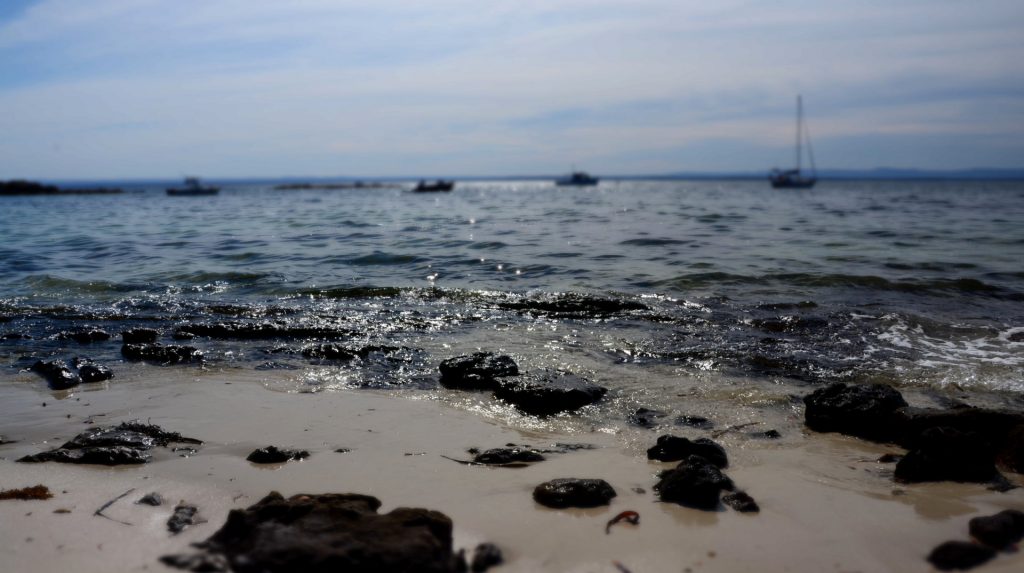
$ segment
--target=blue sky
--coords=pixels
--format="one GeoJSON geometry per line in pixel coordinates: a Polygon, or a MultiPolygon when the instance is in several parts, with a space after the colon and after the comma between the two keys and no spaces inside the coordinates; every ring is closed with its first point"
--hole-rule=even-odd
{"type": "Polygon", "coordinates": [[[282,176],[509,175],[560,173],[573,164],[597,173],[635,174],[686,171],[759,171],[792,162],[794,95],[803,94],[819,168],[909,167],[951,169],[977,166],[1024,167],[1024,2],[1013,0],[708,1],[674,0],[439,0],[428,2],[385,0],[1,0],[0,17],[0,178],[146,178],[198,173],[212,177],[282,176]]]}

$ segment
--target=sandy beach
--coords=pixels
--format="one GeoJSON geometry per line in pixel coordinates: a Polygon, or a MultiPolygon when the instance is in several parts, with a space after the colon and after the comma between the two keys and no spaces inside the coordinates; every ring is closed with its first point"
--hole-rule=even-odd
{"type": "MultiPolygon", "coordinates": [[[[159,556],[189,551],[189,544],[208,538],[222,525],[229,509],[248,507],[269,493],[362,493],[380,498],[383,512],[402,506],[440,510],[455,521],[455,547],[469,549],[486,540],[502,548],[507,562],[494,571],[602,572],[719,571],[930,571],[925,555],[941,541],[967,538],[967,520],[1009,508],[1024,509],[1020,490],[997,494],[978,484],[943,483],[903,485],[892,482],[892,466],[876,462],[880,455],[901,450],[842,436],[808,432],[797,419],[775,421],[790,439],[779,442],[742,440],[727,432],[717,439],[730,454],[729,476],[760,503],[760,514],[743,514],[730,510],[707,512],[658,501],[652,490],[658,472],[676,464],[648,461],[644,453],[657,436],[634,438],[607,428],[582,428],[569,424],[516,422],[466,401],[452,401],[437,393],[390,393],[360,390],[301,393],[272,391],[283,374],[225,369],[169,369],[136,365],[112,384],[52,399],[33,386],[39,379],[25,372],[23,383],[6,383],[2,435],[13,442],[0,447],[0,484],[5,489],[44,484],[56,495],[47,501],[0,501],[0,552],[5,571],[164,571],[159,556]],[[159,447],[151,464],[117,468],[13,462],[17,458],[54,447],[94,424],[107,425],[137,418],[206,442],[189,458],[159,447]],[[537,484],[558,477],[603,478],[619,493],[607,508],[552,510],[535,503],[530,494],[537,484]],[[596,448],[548,456],[548,460],[523,468],[466,466],[445,458],[467,459],[466,449],[499,447],[509,443],[546,447],[559,443],[588,443],[596,448]],[[312,456],[302,461],[263,467],[244,460],[249,451],[268,445],[306,449],[312,456]],[[178,500],[194,504],[205,520],[172,537],[165,524],[178,500]],[[640,513],[640,525],[618,525],[605,532],[606,521],[624,509],[640,513]],[[168,501],[159,508],[133,503],[148,492],[158,492],[168,501]],[[126,495],[97,516],[93,512],[128,490],[126,495]]],[[[1021,554],[1002,554],[981,571],[1017,571],[1024,563],[1021,554]]]]}

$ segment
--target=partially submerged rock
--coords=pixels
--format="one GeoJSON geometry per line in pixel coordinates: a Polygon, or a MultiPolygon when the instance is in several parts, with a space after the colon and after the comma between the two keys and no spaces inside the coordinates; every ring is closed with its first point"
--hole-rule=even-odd
{"type": "Polygon", "coordinates": [[[714,510],[719,507],[721,491],[734,491],[734,483],[714,464],[701,456],[691,455],[680,463],[675,469],[667,470],[661,473],[660,480],[654,487],[662,501],[670,502],[689,507],[706,510],[714,510]]]}
{"type": "Polygon", "coordinates": [[[283,448],[278,448],[274,445],[252,451],[246,459],[252,463],[265,464],[283,463],[293,460],[301,460],[306,458],[310,455],[308,451],[283,448]]]}
{"type": "Polygon", "coordinates": [[[127,343],[122,346],[122,355],[129,360],[146,361],[164,364],[170,364],[202,362],[204,358],[203,353],[196,348],[191,346],[171,345],[164,346],[158,343],[148,344],[133,344],[127,343]]]}
{"type": "Polygon", "coordinates": [[[561,318],[603,318],[629,312],[648,310],[646,305],[629,300],[604,298],[588,295],[573,293],[560,294],[562,295],[500,303],[498,307],[536,315],[543,315],[561,318]]]}
{"type": "Polygon", "coordinates": [[[659,410],[642,407],[636,410],[628,416],[626,420],[629,424],[643,428],[652,429],[657,426],[660,420],[668,415],[666,412],[659,410]]]}
{"type": "Polygon", "coordinates": [[[471,355],[465,355],[452,358],[442,361],[439,368],[441,375],[440,384],[448,388],[467,390],[494,390],[498,388],[499,379],[520,374],[518,366],[511,357],[504,355],[497,355],[490,352],[478,352],[471,355]]]}
{"type": "Polygon", "coordinates": [[[544,416],[575,410],[598,401],[608,390],[596,385],[577,375],[561,372],[547,372],[541,375],[532,377],[521,376],[501,379],[494,393],[495,397],[506,401],[528,414],[544,416]]]}
{"type": "Polygon", "coordinates": [[[35,363],[31,369],[42,376],[46,379],[51,389],[56,390],[62,390],[71,388],[83,382],[81,376],[69,367],[65,362],[57,360],[46,362],[40,360],[35,363]]]}
{"type": "Polygon", "coordinates": [[[114,374],[108,367],[98,364],[87,358],[75,357],[72,362],[84,383],[95,383],[113,378],[114,374]]]}
{"type": "Polygon", "coordinates": [[[143,464],[151,460],[151,455],[147,452],[155,446],[166,446],[172,443],[187,443],[202,444],[199,440],[184,437],[176,432],[168,432],[157,426],[136,421],[130,421],[116,426],[92,428],[79,434],[58,448],[53,450],[23,457],[17,462],[30,463],[49,462],[106,465],[110,466],[143,464]]]}
{"type": "Polygon", "coordinates": [[[470,571],[473,573],[481,573],[492,567],[502,564],[504,560],[502,551],[495,544],[486,542],[477,545],[474,550],[472,558],[470,562],[470,571]]]}
{"type": "Polygon", "coordinates": [[[83,329],[62,332],[57,335],[57,339],[64,340],[70,339],[81,344],[87,344],[97,342],[105,341],[111,338],[110,334],[100,329],[94,329],[87,328],[83,329]]]}
{"type": "Polygon", "coordinates": [[[692,415],[681,415],[676,418],[675,424],[681,426],[687,426],[699,429],[711,429],[714,427],[714,423],[710,420],[704,417],[692,415]]]}
{"type": "Polygon", "coordinates": [[[123,343],[128,344],[142,344],[155,343],[160,335],[158,330],[146,328],[134,328],[122,332],[121,334],[123,343]]]}
{"type": "Polygon", "coordinates": [[[900,419],[898,410],[908,405],[899,392],[889,386],[881,384],[859,385],[848,386],[842,383],[837,383],[815,391],[804,398],[806,424],[810,429],[820,432],[837,432],[876,441],[894,441],[900,434],[900,419]]]}
{"type": "Polygon", "coordinates": [[[154,507],[162,505],[164,501],[162,496],[156,492],[151,492],[141,498],[135,502],[137,504],[154,506],[154,507]]]}
{"type": "Polygon", "coordinates": [[[358,355],[355,351],[350,350],[338,344],[319,344],[302,349],[302,355],[307,358],[313,359],[330,360],[338,360],[347,361],[355,359],[358,355]]]}
{"type": "Polygon", "coordinates": [[[195,323],[182,325],[175,331],[186,333],[193,336],[200,336],[217,339],[236,340],[300,339],[338,339],[350,336],[354,333],[350,330],[327,327],[292,325],[273,322],[239,322],[235,323],[222,322],[218,323],[195,323]]]}
{"type": "Polygon", "coordinates": [[[367,573],[402,573],[414,571],[424,573],[455,573],[465,571],[466,565],[463,556],[453,552],[452,522],[445,514],[425,509],[399,508],[383,515],[376,513],[382,503],[374,497],[355,494],[296,495],[286,499],[277,492],[272,493],[248,509],[231,511],[224,526],[206,541],[198,545],[203,553],[192,556],[166,556],[160,559],[167,565],[199,571],[220,564],[237,573],[272,573],[298,571],[310,573],[324,573],[340,571],[367,573]]]}
{"type": "Polygon", "coordinates": [[[663,461],[677,461],[685,459],[692,455],[700,456],[712,463],[719,468],[724,468],[728,466],[727,454],[722,446],[707,438],[699,438],[692,441],[683,437],[678,437],[666,434],[659,437],[656,444],[647,450],[648,459],[663,461]]]}
{"type": "Polygon", "coordinates": [[[576,507],[581,508],[596,507],[608,504],[617,494],[610,484],[601,479],[561,478],[540,484],[534,489],[533,496],[534,500],[543,505],[553,508],[563,508],[576,507]]]}

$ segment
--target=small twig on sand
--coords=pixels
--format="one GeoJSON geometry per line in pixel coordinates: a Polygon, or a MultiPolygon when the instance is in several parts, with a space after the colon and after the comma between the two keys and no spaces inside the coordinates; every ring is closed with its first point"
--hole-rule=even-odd
{"type": "Polygon", "coordinates": [[[119,500],[125,497],[136,490],[132,488],[107,502],[94,512],[94,516],[99,516],[125,525],[132,526],[133,524],[115,519],[104,514],[103,511],[119,500]]]}
{"type": "Polygon", "coordinates": [[[762,422],[756,421],[750,422],[731,426],[715,432],[712,435],[713,438],[718,438],[723,435],[729,432],[751,426],[760,424],[762,422]]]}

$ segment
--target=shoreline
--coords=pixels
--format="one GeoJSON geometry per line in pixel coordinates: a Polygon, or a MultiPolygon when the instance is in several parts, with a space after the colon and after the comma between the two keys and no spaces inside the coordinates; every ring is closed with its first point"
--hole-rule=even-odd
{"type": "MultiPolygon", "coordinates": [[[[633,571],[931,571],[924,557],[942,541],[967,538],[967,520],[1009,508],[1024,509],[1021,489],[999,494],[977,484],[941,483],[901,485],[891,481],[892,466],[877,463],[878,456],[899,448],[805,430],[781,443],[721,437],[730,458],[729,475],[762,506],[759,514],[747,515],[730,510],[709,512],[658,502],[652,490],[658,472],[676,464],[648,461],[643,454],[660,432],[632,436],[610,430],[557,424],[515,425],[499,416],[433,393],[338,390],[310,394],[269,391],[287,373],[138,367],[120,373],[117,381],[58,400],[17,378],[5,381],[2,435],[13,442],[0,447],[0,485],[7,489],[46,484],[56,496],[48,501],[0,501],[0,557],[15,571],[43,571],[73,568],[79,571],[140,570],[169,570],[156,560],[162,555],[187,552],[189,544],[208,538],[222,525],[228,509],[248,507],[275,489],[286,496],[301,493],[362,493],[380,498],[383,512],[402,506],[436,509],[453,518],[456,550],[489,541],[502,548],[507,562],[494,572],[617,571],[614,560],[633,571]],[[160,447],[145,466],[113,468],[12,462],[20,456],[49,449],[92,426],[82,423],[91,417],[100,426],[137,418],[206,442],[186,459],[160,447]],[[610,506],[596,509],[551,510],[533,502],[530,493],[535,485],[559,477],[602,478],[618,491],[610,506]],[[548,460],[523,468],[468,467],[441,457],[465,458],[468,447],[492,448],[511,443],[545,447],[557,442],[588,443],[597,448],[547,456],[548,460]],[[249,451],[269,445],[306,449],[312,454],[305,461],[262,467],[244,461],[249,451]],[[165,523],[178,499],[194,504],[205,521],[171,537],[165,523]],[[624,509],[640,512],[640,524],[604,530],[607,520],[624,509]],[[101,505],[134,487],[133,492],[104,512],[130,526],[92,515],[101,505]],[[154,490],[168,501],[158,508],[132,502],[154,490]]],[[[1014,571],[1024,563],[1024,554],[1000,554],[978,571],[1014,571]]],[[[678,428],[671,433],[696,437],[697,432],[678,428]]],[[[1008,474],[1012,482],[1021,483],[1021,475],[1008,474]]]]}

